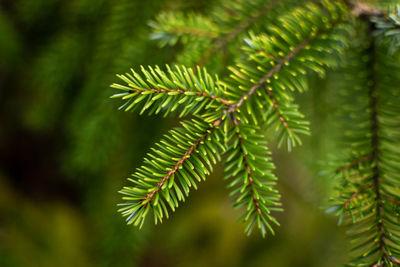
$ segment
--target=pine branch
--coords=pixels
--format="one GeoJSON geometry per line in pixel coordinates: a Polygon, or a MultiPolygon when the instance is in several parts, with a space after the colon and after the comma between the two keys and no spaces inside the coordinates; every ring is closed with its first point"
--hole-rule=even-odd
{"type": "MultiPolygon", "coordinates": [[[[349,28],[357,24],[348,23],[349,16],[341,1],[322,0],[317,3],[309,2],[303,6],[292,9],[268,27],[265,33],[250,34],[235,67],[228,68],[231,72],[230,76],[222,81],[212,78],[204,68],[194,70],[183,67],[167,68],[167,73],[157,68],[142,69],[142,76],[135,72],[118,76],[128,84],[112,86],[125,92],[112,96],[127,100],[124,106],[125,110],[140,108],[141,112],[170,114],[176,112],[181,116],[192,114],[199,120],[182,123],[183,128],[172,130],[157,146],[133,176],[134,187],[125,187],[122,191],[125,201],[120,210],[130,223],[142,226],[148,212],[152,211],[156,223],[167,217],[169,208],[174,211],[180,201],[184,201],[192,186],[197,189],[196,181],[204,180],[214,164],[220,160],[219,151],[226,151],[225,170],[235,207],[247,207],[241,219],[248,223],[245,230],[249,235],[256,224],[264,237],[268,231],[274,233],[271,224],[280,224],[269,214],[273,211],[280,211],[280,195],[275,188],[276,178],[271,171],[274,169],[264,136],[259,132],[266,130],[275,135],[279,146],[286,142],[288,149],[302,142],[298,134],[309,134],[308,124],[294,102],[294,93],[307,91],[307,75],[312,72],[324,77],[327,68],[337,66],[347,42],[349,28]],[[225,136],[223,145],[221,135],[225,136]]],[[[339,196],[331,198],[335,205],[330,209],[340,216],[339,221],[352,222],[356,227],[352,229],[354,264],[359,265],[381,266],[396,263],[400,257],[400,235],[394,215],[388,210],[398,209],[400,158],[396,145],[400,139],[400,135],[394,117],[399,115],[398,92],[387,84],[387,80],[395,80],[394,84],[400,84],[400,78],[396,78],[398,66],[380,52],[383,42],[378,44],[374,35],[378,22],[373,23],[367,41],[371,45],[368,49],[362,48],[355,69],[361,74],[352,78],[352,82],[359,83],[345,92],[347,99],[351,100],[351,114],[355,114],[356,122],[347,127],[350,160],[333,170],[333,175],[341,179],[337,186],[339,196]],[[385,69],[385,73],[379,73],[378,65],[385,69]]],[[[156,25],[162,36],[155,36],[166,43],[175,44],[180,38],[191,49],[210,49],[198,63],[202,64],[266,16],[266,10],[278,3],[255,1],[264,8],[238,12],[238,17],[246,19],[233,25],[210,20],[206,17],[182,16],[181,22],[174,14],[166,19],[165,25],[156,25]],[[222,36],[225,27],[229,30],[222,36]]],[[[368,6],[349,0],[346,4],[356,15],[368,21],[383,17],[368,6]]],[[[343,105],[343,112],[349,107],[343,105]]]]}
{"type": "Polygon", "coordinates": [[[260,129],[253,126],[246,126],[235,124],[230,131],[226,141],[227,147],[225,154],[227,157],[224,163],[226,166],[225,170],[226,174],[225,179],[231,180],[227,188],[232,188],[231,196],[235,196],[234,203],[235,208],[246,207],[246,211],[241,219],[248,223],[244,231],[249,235],[256,224],[261,231],[263,237],[266,235],[267,229],[274,235],[274,231],[270,224],[272,223],[279,225],[275,218],[270,215],[271,211],[281,211],[280,195],[276,189],[274,189],[276,182],[276,178],[272,172],[274,166],[271,161],[270,154],[267,148],[264,136],[259,134],[260,129]]]}
{"type": "Polygon", "coordinates": [[[198,120],[186,121],[181,123],[183,127],[172,130],[156,146],[144,161],[144,165],[137,169],[133,176],[134,179],[128,179],[136,185],[133,187],[125,187],[119,192],[126,196],[122,198],[127,202],[119,205],[123,207],[119,210],[127,219],[128,224],[132,223],[137,226],[142,226],[147,215],[150,210],[153,212],[155,223],[162,222],[164,216],[169,217],[168,206],[173,212],[178,205],[178,202],[185,200],[189,193],[191,187],[197,189],[196,181],[199,182],[205,180],[205,176],[211,172],[213,168],[212,165],[220,160],[219,149],[223,148],[220,144],[221,141],[216,128],[208,124],[198,120]]]}
{"type": "Polygon", "coordinates": [[[365,157],[361,157],[354,160],[352,162],[345,165],[341,167],[337,168],[336,173],[339,173],[345,171],[354,167],[360,164],[361,163],[365,162],[369,162],[371,161],[371,157],[369,156],[363,156],[365,157]]]}
{"type": "Polygon", "coordinates": [[[218,78],[212,79],[205,69],[198,68],[198,73],[195,74],[193,70],[188,68],[175,66],[173,71],[167,64],[167,74],[157,66],[154,70],[151,66],[147,70],[142,67],[142,76],[132,70],[132,75],[128,73],[125,75],[117,75],[128,85],[112,84],[112,87],[126,92],[113,95],[112,98],[121,98],[127,102],[119,109],[125,108],[125,111],[141,107],[140,115],[146,111],[150,114],[154,113],[157,114],[162,110],[167,115],[172,112],[180,111],[179,117],[188,115],[189,113],[196,114],[206,109],[220,110],[225,106],[229,106],[230,102],[223,97],[224,93],[224,88],[219,85],[218,78]]]}
{"type": "MultiPolygon", "coordinates": [[[[252,86],[248,92],[245,92],[237,102],[233,104],[230,104],[228,109],[226,109],[225,113],[227,117],[231,117],[233,113],[237,112],[238,110],[248,98],[252,96],[258,89],[262,88],[266,84],[267,80],[274,76],[275,74],[279,72],[283,65],[288,62],[296,55],[308,44],[310,40],[306,40],[306,41],[302,43],[292,52],[284,58],[280,60],[276,66],[275,66],[256,83],[256,84],[252,86]]],[[[267,93],[274,109],[282,123],[286,128],[290,129],[285,119],[282,115],[279,109],[279,105],[278,105],[276,100],[273,96],[271,90],[266,90],[267,93]]],[[[222,124],[223,118],[220,118],[213,124],[218,125],[222,124]]],[[[231,68],[232,72],[239,76],[241,76],[235,69],[231,68]]]]}
{"type": "MultiPolygon", "coordinates": [[[[297,4],[299,1],[287,0],[283,1],[259,0],[235,0],[228,3],[224,3],[213,11],[210,18],[195,14],[184,15],[180,13],[162,13],[156,20],[149,23],[154,30],[150,37],[153,39],[158,39],[161,46],[168,45],[174,45],[180,40],[185,44],[183,52],[177,56],[177,62],[190,66],[202,66],[219,53],[229,51],[229,55],[236,56],[238,51],[238,46],[228,46],[235,41],[236,41],[250,30],[262,28],[291,6],[297,4]]],[[[214,65],[219,62],[214,61],[209,63],[214,65]]]]}
{"type": "MultiPolygon", "coordinates": [[[[243,94],[242,96],[236,104],[233,104],[229,107],[228,112],[231,113],[235,112],[238,108],[240,108],[243,103],[249,96],[253,95],[256,91],[257,90],[261,88],[266,84],[267,80],[271,78],[277,73],[280,71],[284,64],[288,62],[294,57],[307,45],[308,45],[311,40],[311,38],[309,38],[301,43],[291,52],[285,57],[279,60],[277,65],[276,65],[266,74],[259,80],[257,84],[253,85],[248,92],[243,94]]],[[[266,91],[270,93],[268,90],[266,91]]]]}
{"type": "Polygon", "coordinates": [[[248,45],[244,49],[249,59],[241,60],[237,65],[239,69],[231,68],[232,77],[227,86],[228,91],[226,94],[236,101],[224,112],[225,116],[216,121],[214,125],[219,125],[227,117],[234,117],[234,113],[240,113],[241,117],[236,116],[238,120],[243,120],[246,124],[250,123],[259,124],[259,120],[267,122],[267,126],[276,125],[276,132],[279,146],[286,140],[289,151],[292,146],[302,143],[296,133],[308,134],[307,122],[302,119],[303,115],[297,111],[297,106],[292,104],[293,98],[287,89],[305,91],[305,82],[301,80],[308,71],[314,71],[323,75],[324,71],[322,66],[332,64],[332,52],[336,50],[340,53],[342,40],[335,35],[335,31],[340,29],[343,18],[341,7],[327,2],[324,8],[314,4],[310,4],[303,8],[298,8],[281,18],[281,27],[270,26],[272,35],[249,36],[248,45]],[[326,9],[329,10],[329,24],[320,19],[325,16],[326,9]],[[293,17],[302,20],[303,25],[294,24],[293,17]],[[268,71],[267,66],[272,66],[268,71]],[[269,106],[265,107],[265,101],[269,106]],[[331,36],[326,34],[331,32],[331,36]]]}
{"type": "Polygon", "coordinates": [[[197,149],[201,142],[205,140],[215,128],[213,128],[209,129],[210,132],[207,132],[196,140],[193,145],[190,146],[188,150],[186,150],[181,159],[177,161],[176,162],[172,169],[165,175],[157,185],[156,189],[152,190],[151,192],[146,195],[142,201],[144,203],[144,207],[152,202],[154,198],[155,194],[162,190],[163,185],[164,186],[165,182],[168,182],[171,178],[179,169],[192,154],[197,149]]]}
{"type": "Polygon", "coordinates": [[[388,15],[384,17],[380,16],[378,17],[374,17],[370,20],[375,24],[376,31],[375,29],[375,34],[378,41],[382,43],[385,43],[389,45],[389,53],[392,54],[399,50],[400,46],[400,5],[398,5],[391,10],[390,9],[388,15]]]}
{"type": "Polygon", "coordinates": [[[382,45],[377,42],[374,35],[375,25],[365,18],[368,28],[368,33],[360,43],[367,44],[369,47],[352,48],[361,50],[361,55],[357,54],[349,58],[353,65],[348,67],[359,76],[348,77],[354,84],[350,85],[353,89],[349,91],[350,87],[343,90],[343,96],[349,99],[351,105],[342,105],[347,108],[343,112],[351,115],[352,120],[346,125],[348,138],[349,153],[357,150],[363,156],[335,171],[343,174],[342,182],[337,188],[339,196],[331,199],[336,204],[329,211],[340,215],[339,224],[344,220],[351,226],[350,236],[353,240],[353,247],[351,251],[353,257],[352,266],[393,266],[400,256],[400,233],[397,228],[399,212],[395,210],[398,204],[400,183],[398,181],[398,173],[400,169],[397,152],[393,153],[400,136],[396,131],[397,127],[391,124],[392,118],[399,111],[397,102],[398,96],[392,87],[396,80],[397,71],[389,71],[388,65],[390,61],[386,51],[382,53],[382,45]],[[368,60],[360,61],[363,56],[368,55],[368,60]],[[358,169],[352,168],[359,165],[358,169]]]}
{"type": "Polygon", "coordinates": [[[351,0],[345,0],[346,5],[351,9],[354,16],[362,18],[365,20],[368,20],[374,24],[374,34],[379,42],[390,43],[389,51],[392,55],[400,46],[400,5],[395,6],[386,13],[379,9],[369,4],[363,2],[351,0]]]}
{"type": "Polygon", "coordinates": [[[378,83],[376,73],[376,53],[375,40],[372,35],[374,27],[371,23],[370,27],[371,27],[370,33],[371,37],[370,46],[367,52],[371,58],[369,63],[370,73],[370,79],[372,83],[369,88],[368,96],[369,96],[370,115],[371,129],[371,144],[372,148],[371,163],[374,163],[374,167],[372,168],[373,182],[373,186],[375,193],[376,208],[375,209],[377,225],[376,227],[378,232],[379,240],[379,250],[383,252],[387,256],[387,252],[385,248],[385,230],[383,224],[383,212],[384,214],[381,192],[381,180],[380,161],[379,157],[380,151],[380,138],[379,134],[380,132],[380,128],[378,120],[378,83]]]}
{"type": "Polygon", "coordinates": [[[228,33],[224,35],[213,40],[209,50],[193,65],[195,66],[203,66],[213,55],[222,50],[226,49],[227,45],[231,42],[240,34],[244,32],[250,28],[254,23],[262,17],[268,12],[275,8],[280,2],[280,0],[275,1],[267,1],[264,5],[259,8],[254,8],[254,13],[249,15],[246,19],[241,20],[233,27],[232,27],[228,33]]]}
{"type": "Polygon", "coordinates": [[[193,42],[198,42],[202,39],[207,39],[212,40],[218,37],[220,33],[217,26],[209,18],[196,14],[191,14],[173,13],[169,12],[167,13],[161,13],[155,21],[150,21],[149,25],[153,28],[153,32],[150,36],[151,39],[159,40],[160,46],[170,45],[173,46],[180,40],[184,43],[193,42]]]}
{"type": "Polygon", "coordinates": [[[348,209],[351,202],[361,195],[368,189],[372,187],[372,185],[370,184],[365,184],[365,185],[360,187],[357,192],[353,193],[349,198],[345,200],[344,205],[345,209],[348,209]]]}

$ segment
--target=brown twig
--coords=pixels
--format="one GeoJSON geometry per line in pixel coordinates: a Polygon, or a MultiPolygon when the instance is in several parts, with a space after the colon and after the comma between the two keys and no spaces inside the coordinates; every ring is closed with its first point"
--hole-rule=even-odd
{"type": "MultiPolygon", "coordinates": [[[[159,89],[149,88],[147,89],[133,89],[129,90],[129,93],[138,93],[140,94],[144,92],[151,91],[155,92],[156,93],[161,93],[178,92],[183,95],[188,92],[190,92],[182,89],[159,89]]],[[[193,92],[198,96],[202,96],[210,99],[215,100],[224,104],[225,105],[230,106],[231,104],[229,101],[221,97],[216,97],[218,96],[208,94],[205,92],[193,91],[189,91],[191,92],[193,92]]]]}
{"type": "Polygon", "coordinates": [[[371,144],[372,148],[371,163],[375,163],[372,169],[373,177],[372,176],[374,192],[375,190],[376,208],[375,212],[376,214],[377,226],[376,226],[379,238],[379,249],[387,256],[389,256],[385,248],[386,231],[384,225],[384,213],[383,200],[381,192],[381,182],[380,161],[379,157],[380,153],[380,128],[378,114],[378,99],[379,93],[378,80],[376,74],[376,66],[377,62],[376,53],[375,38],[373,33],[375,29],[375,25],[364,17],[370,25],[369,31],[370,41],[370,45],[367,52],[370,54],[369,69],[371,84],[368,92],[370,112],[371,132],[371,144]]]}
{"type": "Polygon", "coordinates": [[[385,195],[382,195],[383,199],[395,205],[399,205],[400,203],[400,199],[396,199],[385,195]]]}
{"type": "Polygon", "coordinates": [[[363,157],[356,159],[350,163],[341,167],[336,170],[336,174],[337,173],[344,171],[353,167],[359,164],[359,163],[366,162],[371,160],[371,156],[366,156],[364,157],[363,157]]]}
{"type": "MultiPolygon", "coordinates": [[[[259,215],[262,215],[259,202],[254,193],[253,186],[254,188],[254,182],[252,177],[252,171],[247,161],[247,155],[243,153],[243,151],[241,147],[240,149],[244,156],[243,157],[244,165],[247,170],[249,180],[249,184],[248,185],[250,188],[250,193],[252,197],[252,200],[254,204],[259,215]]],[[[237,135],[239,139],[241,145],[243,145],[244,141],[243,142],[243,137],[238,133],[237,135]]]]}
{"type": "Polygon", "coordinates": [[[160,191],[165,182],[169,180],[173,174],[175,174],[180,167],[190,156],[195,150],[203,140],[209,136],[215,128],[209,128],[206,133],[196,140],[196,141],[184,154],[181,159],[176,162],[172,170],[169,171],[160,181],[157,185],[157,188],[151,192],[145,195],[142,201],[140,202],[144,202],[149,199],[143,206],[145,207],[148,203],[152,202],[153,199],[156,193],[160,191]]]}
{"type": "MultiPolygon", "coordinates": [[[[248,92],[244,93],[237,103],[229,105],[229,107],[226,111],[227,115],[234,113],[237,109],[241,107],[243,103],[259,89],[264,86],[268,79],[272,77],[281,70],[281,68],[301,51],[305,47],[316,37],[314,37],[305,40],[301,43],[292,51],[285,57],[279,60],[279,62],[267,73],[260,79],[258,83],[252,86],[248,92]]],[[[273,103],[275,109],[279,109],[279,107],[276,101],[272,96],[272,94],[267,88],[266,91],[270,98],[273,103]]],[[[278,110],[278,115],[283,124],[288,127],[286,120],[282,116],[278,110]]],[[[214,122],[214,125],[220,125],[223,119],[220,118],[214,122]]]]}
{"type": "Polygon", "coordinates": [[[365,190],[372,187],[372,184],[368,184],[366,185],[365,185],[361,187],[360,187],[358,191],[353,193],[350,198],[347,199],[344,204],[345,208],[348,208],[349,205],[356,197],[365,192],[365,190]]]}
{"type": "MultiPolygon", "coordinates": [[[[400,260],[391,255],[390,256],[388,252],[385,247],[384,249],[383,247],[384,254],[388,256],[389,260],[393,263],[398,264],[400,264],[400,260]]],[[[383,266],[384,262],[384,260],[381,260],[381,261],[375,264],[370,266],[371,267],[376,267],[383,266]]]]}

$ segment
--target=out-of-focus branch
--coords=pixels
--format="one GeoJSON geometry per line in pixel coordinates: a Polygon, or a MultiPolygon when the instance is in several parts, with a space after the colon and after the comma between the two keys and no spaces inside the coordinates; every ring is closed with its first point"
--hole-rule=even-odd
{"type": "Polygon", "coordinates": [[[343,0],[346,4],[351,10],[353,14],[357,17],[385,17],[386,15],[382,11],[375,7],[367,3],[359,1],[353,0],[343,0]]]}

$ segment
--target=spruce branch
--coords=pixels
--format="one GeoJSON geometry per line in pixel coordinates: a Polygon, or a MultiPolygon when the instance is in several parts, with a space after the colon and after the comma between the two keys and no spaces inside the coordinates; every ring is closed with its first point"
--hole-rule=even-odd
{"type": "MultiPolygon", "coordinates": [[[[225,113],[228,118],[232,114],[238,111],[238,110],[243,104],[247,100],[259,89],[263,87],[268,82],[266,81],[275,75],[275,74],[279,72],[283,65],[288,62],[297,54],[308,44],[310,40],[307,40],[298,46],[290,53],[284,58],[279,60],[278,64],[276,65],[267,73],[254,85],[250,88],[248,92],[243,93],[243,94],[237,102],[229,105],[229,106],[225,111],[225,113]]],[[[267,93],[278,115],[285,127],[288,127],[286,120],[282,116],[279,110],[279,106],[276,101],[273,97],[270,90],[266,90],[267,93]]],[[[223,118],[219,118],[218,120],[213,123],[216,125],[221,125],[223,118]]],[[[231,68],[231,71],[239,76],[240,75],[235,69],[231,68]]]]}
{"type": "MultiPolygon", "coordinates": [[[[224,35],[214,39],[208,51],[207,50],[204,54],[194,65],[203,66],[213,55],[222,50],[226,49],[227,45],[231,42],[240,34],[244,32],[250,28],[254,23],[273,9],[279,4],[280,4],[280,0],[275,1],[267,1],[264,5],[259,8],[255,8],[253,13],[252,13],[245,19],[238,21],[237,24],[230,29],[229,32],[224,35]]],[[[228,13],[229,11],[224,10],[228,13]]],[[[220,11],[217,12],[220,13],[220,11]]]]}
{"type": "MultiPolygon", "coordinates": [[[[220,160],[220,152],[224,151],[225,176],[236,208],[243,207],[244,213],[241,219],[247,223],[245,232],[250,234],[256,224],[264,237],[268,231],[274,233],[272,224],[280,225],[270,213],[281,210],[280,195],[276,188],[276,178],[273,173],[274,166],[262,132],[266,130],[277,138],[279,147],[285,142],[289,150],[301,142],[299,134],[309,134],[309,127],[294,100],[294,93],[307,91],[307,75],[312,72],[324,78],[327,68],[336,67],[343,54],[348,42],[348,35],[357,24],[349,20],[348,12],[341,1],[322,0],[317,2],[310,1],[279,16],[275,23],[269,23],[265,32],[249,33],[235,67],[227,67],[231,74],[222,80],[211,77],[204,68],[167,67],[166,73],[157,67],[142,68],[142,74],[134,73],[119,76],[127,85],[113,84],[113,88],[125,91],[113,97],[126,99],[125,110],[138,108],[151,114],[162,112],[166,114],[177,112],[181,117],[192,114],[197,120],[182,122],[183,127],[172,130],[156,146],[144,161],[144,165],[136,170],[131,181],[135,186],[121,189],[125,202],[120,210],[129,223],[141,226],[148,213],[152,212],[156,223],[168,215],[169,210],[174,211],[180,201],[184,201],[193,187],[212,171],[212,166],[220,160]]],[[[339,196],[331,198],[334,204],[330,210],[340,215],[339,222],[351,222],[355,227],[350,231],[354,244],[352,252],[355,256],[352,264],[366,266],[390,266],[397,263],[400,253],[400,234],[393,211],[398,208],[400,160],[396,145],[400,138],[394,117],[399,113],[398,91],[388,85],[388,80],[399,81],[395,69],[399,67],[380,51],[386,49],[383,42],[377,42],[376,29],[380,24],[373,19],[388,19],[383,15],[362,2],[347,0],[346,5],[355,15],[371,24],[368,37],[362,40],[371,45],[367,48],[361,46],[355,69],[361,74],[352,78],[352,83],[360,83],[346,91],[345,96],[352,101],[350,118],[355,117],[356,121],[345,132],[349,137],[349,157],[333,171],[333,176],[341,179],[337,186],[339,196]],[[386,73],[378,73],[381,65],[386,73]]],[[[267,16],[267,11],[281,3],[254,1],[256,5],[262,8],[238,12],[239,22],[222,17],[220,21],[195,15],[182,16],[182,21],[177,21],[173,14],[162,24],[155,25],[163,35],[156,37],[172,45],[180,39],[190,49],[200,47],[207,50],[196,64],[202,65],[244,32],[253,28],[257,21],[267,16]]],[[[344,113],[348,107],[342,106],[344,113]]]]}
{"type": "Polygon", "coordinates": [[[229,180],[228,188],[232,189],[230,195],[235,197],[233,202],[235,208],[246,207],[246,211],[240,219],[248,223],[244,231],[249,235],[252,231],[256,224],[264,237],[268,229],[273,235],[274,233],[271,223],[279,225],[275,218],[271,216],[271,211],[282,211],[279,194],[275,187],[277,179],[273,173],[274,166],[271,161],[270,154],[266,146],[266,142],[258,127],[250,126],[244,126],[236,123],[232,125],[226,140],[227,146],[226,152],[225,169],[226,174],[225,179],[229,180]]]}
{"type": "Polygon", "coordinates": [[[285,12],[292,5],[298,4],[298,1],[288,0],[280,0],[276,1],[266,0],[235,0],[228,3],[223,3],[212,11],[209,18],[196,14],[183,15],[182,13],[163,13],[159,15],[155,21],[151,21],[149,24],[154,30],[150,37],[158,40],[160,45],[163,46],[167,44],[174,45],[180,40],[185,45],[184,52],[179,55],[177,59],[178,62],[189,66],[203,66],[213,58],[217,53],[229,51],[229,55],[236,56],[238,51],[238,46],[230,46],[231,43],[237,42],[243,40],[240,37],[247,33],[248,30],[263,28],[271,21],[279,16],[281,12],[285,12]]]}
{"type": "Polygon", "coordinates": [[[388,11],[388,15],[384,17],[373,17],[371,21],[375,24],[375,29],[376,27],[375,33],[376,37],[379,42],[386,43],[389,45],[389,53],[393,55],[397,51],[399,50],[400,46],[400,4],[388,11]]]}
{"type": "Polygon", "coordinates": [[[153,21],[149,21],[149,26],[153,28],[153,32],[150,36],[151,39],[159,40],[160,47],[167,45],[175,45],[180,39],[183,43],[187,43],[191,41],[199,41],[199,39],[205,39],[212,40],[219,36],[219,31],[217,26],[209,19],[201,15],[190,13],[191,14],[175,13],[170,12],[166,13],[162,13],[153,21]]]}
{"type": "Polygon", "coordinates": [[[339,173],[345,171],[354,167],[360,164],[361,163],[365,162],[369,162],[371,161],[371,157],[369,156],[365,156],[356,159],[349,163],[336,169],[336,173],[339,173]]]}
{"type": "Polygon", "coordinates": [[[387,257],[388,255],[385,246],[386,233],[383,224],[384,213],[381,192],[381,180],[380,161],[379,157],[380,151],[380,128],[378,116],[378,83],[376,73],[376,52],[375,39],[372,32],[374,27],[371,23],[370,28],[370,46],[367,52],[370,56],[370,60],[369,64],[371,85],[370,85],[368,94],[369,98],[371,130],[371,144],[372,148],[371,163],[374,164],[372,171],[373,186],[375,193],[376,209],[375,207],[377,225],[376,228],[378,232],[379,242],[379,248],[387,257]]]}
{"type": "Polygon", "coordinates": [[[314,71],[322,75],[325,71],[321,66],[328,65],[332,62],[329,56],[335,50],[339,52],[342,48],[342,40],[338,40],[334,33],[340,26],[345,16],[340,7],[327,2],[324,7],[314,4],[309,4],[304,7],[298,8],[286,16],[281,18],[281,28],[270,26],[272,34],[255,36],[251,35],[244,50],[248,54],[248,58],[238,61],[237,68],[231,67],[231,79],[227,82],[228,96],[236,101],[223,111],[225,115],[216,121],[214,125],[219,125],[226,118],[235,117],[239,122],[259,124],[260,120],[267,123],[268,128],[273,124],[278,125],[276,131],[279,146],[286,141],[288,149],[302,142],[296,133],[308,134],[307,122],[302,120],[303,115],[297,111],[297,106],[293,104],[293,98],[286,88],[292,91],[305,91],[305,83],[303,79],[307,72],[314,71]],[[295,25],[293,17],[303,20],[303,25],[295,25]],[[328,9],[330,17],[323,21],[320,16],[325,16],[328,9]],[[321,42],[326,46],[326,50],[320,46],[321,42]],[[326,53],[325,59],[320,55],[326,53]]]}
{"type": "Polygon", "coordinates": [[[218,149],[226,150],[226,179],[233,179],[228,187],[234,188],[231,194],[235,196],[234,207],[246,206],[246,211],[242,218],[247,223],[246,232],[250,233],[256,224],[264,237],[268,229],[273,234],[271,223],[279,225],[275,218],[269,214],[273,211],[280,211],[280,196],[275,188],[276,178],[272,172],[274,166],[270,160],[270,155],[263,135],[259,132],[266,127],[274,127],[279,146],[286,140],[289,150],[293,145],[302,143],[296,134],[308,132],[308,126],[288,90],[301,92],[306,90],[305,78],[307,73],[313,71],[323,76],[325,66],[331,66],[335,56],[344,46],[344,38],[339,35],[345,33],[343,7],[324,0],[324,5],[311,3],[293,10],[280,18],[281,30],[275,25],[269,26],[269,35],[263,34],[257,35],[251,34],[243,51],[247,57],[238,60],[237,68],[231,67],[231,78],[223,81],[212,79],[206,70],[198,67],[196,73],[193,69],[177,66],[173,69],[167,66],[167,72],[162,71],[159,67],[146,69],[142,67],[142,76],[135,72],[119,76],[127,85],[113,84],[114,88],[126,91],[113,97],[127,99],[126,110],[141,107],[141,113],[147,110],[149,114],[163,112],[168,114],[179,110],[181,116],[193,114],[200,120],[189,123],[184,121],[180,130],[172,130],[157,146],[145,161],[143,166],[137,169],[132,180],[136,187],[126,187],[121,191],[125,196],[126,202],[120,210],[130,223],[141,226],[149,211],[153,211],[155,222],[162,221],[164,215],[168,217],[168,208],[174,210],[189,192],[191,186],[197,188],[195,180],[200,181],[212,170],[211,160],[214,164],[220,159],[218,149]],[[221,147],[220,131],[225,135],[225,147],[221,147]],[[200,160],[197,155],[203,155],[200,160]]]}
{"type": "Polygon", "coordinates": [[[163,185],[171,179],[172,175],[174,175],[183,165],[194,152],[197,149],[201,142],[205,140],[215,129],[216,128],[210,128],[194,142],[194,144],[189,147],[184,153],[181,159],[175,162],[175,164],[171,170],[163,177],[157,185],[156,189],[153,190],[144,197],[142,201],[144,204],[144,208],[153,201],[155,194],[162,190],[163,185]]]}
{"type": "Polygon", "coordinates": [[[345,0],[346,4],[355,16],[369,21],[374,24],[374,34],[379,42],[389,43],[389,53],[392,54],[400,47],[400,5],[397,5],[392,8],[389,8],[387,12],[384,12],[380,9],[375,7],[370,4],[359,1],[353,0],[345,0]]]}
{"type": "Polygon", "coordinates": [[[353,257],[352,266],[392,266],[396,263],[400,255],[400,250],[399,246],[400,236],[396,226],[399,213],[396,209],[400,185],[396,177],[400,167],[397,161],[397,154],[393,149],[400,137],[391,121],[392,116],[398,112],[398,104],[392,105],[398,97],[389,81],[396,81],[396,72],[389,71],[390,60],[387,52],[381,52],[384,45],[376,40],[375,29],[375,24],[364,16],[367,32],[360,43],[368,45],[352,48],[361,51],[353,57],[349,55],[349,61],[354,63],[348,67],[360,73],[358,77],[352,76],[353,89],[344,91],[342,96],[351,99],[351,105],[344,105],[350,109],[342,112],[352,114],[353,121],[348,124],[347,139],[351,148],[349,152],[357,151],[363,156],[339,168],[334,172],[343,174],[342,181],[337,188],[339,196],[331,199],[336,204],[328,211],[333,211],[340,215],[339,222],[345,221],[352,229],[348,232],[353,240],[351,253],[353,257]],[[357,60],[363,56],[368,59],[363,61],[357,60]]]}
{"type": "Polygon", "coordinates": [[[362,186],[358,189],[358,191],[353,193],[350,197],[346,199],[344,203],[344,207],[347,209],[353,200],[357,198],[359,196],[363,194],[367,189],[372,187],[372,184],[366,184],[362,186]]]}
{"type": "Polygon", "coordinates": [[[167,65],[167,73],[161,70],[158,66],[154,69],[149,66],[147,71],[144,67],[141,68],[143,76],[132,70],[132,74],[116,75],[127,84],[126,85],[112,84],[111,87],[125,92],[110,96],[113,98],[121,98],[126,101],[119,109],[125,108],[125,111],[141,107],[140,115],[146,111],[150,114],[158,114],[161,110],[167,115],[172,112],[180,111],[179,117],[187,116],[190,113],[195,114],[208,109],[218,110],[230,105],[230,101],[224,98],[224,88],[218,83],[218,77],[212,78],[210,74],[204,69],[197,68],[196,75],[192,69],[179,66],[171,67],[167,65]]]}
{"type": "Polygon", "coordinates": [[[125,187],[120,191],[124,196],[125,203],[121,204],[120,212],[127,217],[128,224],[132,223],[141,228],[150,210],[153,212],[155,223],[162,222],[164,216],[169,217],[168,206],[173,212],[180,201],[185,201],[185,196],[188,196],[191,187],[197,189],[197,182],[204,181],[206,175],[212,171],[213,167],[220,159],[219,150],[223,148],[220,144],[221,141],[217,129],[211,125],[200,120],[182,121],[182,126],[171,130],[156,146],[144,161],[144,165],[137,169],[130,181],[134,183],[135,187],[125,187]]]}

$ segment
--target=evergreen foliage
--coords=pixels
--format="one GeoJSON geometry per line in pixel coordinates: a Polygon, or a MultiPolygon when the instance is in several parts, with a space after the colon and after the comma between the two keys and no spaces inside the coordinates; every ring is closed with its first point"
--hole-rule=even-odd
{"type": "Polygon", "coordinates": [[[222,139],[218,135],[216,128],[209,124],[196,120],[186,121],[181,123],[183,127],[171,130],[156,146],[144,161],[144,165],[138,169],[133,175],[133,179],[129,179],[137,186],[131,187],[125,187],[121,192],[127,201],[119,211],[127,217],[127,222],[142,226],[147,214],[152,210],[154,217],[155,223],[162,222],[163,217],[169,217],[168,208],[174,211],[180,201],[184,201],[188,195],[191,187],[197,189],[196,183],[205,180],[205,176],[213,170],[213,166],[220,158],[217,147],[221,143],[222,139]]]}
{"type": "MultiPolygon", "coordinates": [[[[399,190],[400,186],[398,176],[400,170],[398,146],[400,136],[398,130],[399,106],[400,102],[398,88],[399,76],[398,53],[393,61],[388,52],[388,46],[384,44],[378,45],[372,36],[363,34],[363,39],[371,42],[359,42],[353,45],[352,50],[347,57],[347,65],[346,83],[341,86],[341,95],[343,110],[342,118],[344,137],[343,141],[347,148],[344,157],[335,159],[333,174],[337,179],[336,196],[332,200],[333,205],[329,211],[334,212],[340,216],[339,223],[355,224],[348,232],[353,240],[351,255],[354,257],[352,266],[369,266],[376,264],[376,266],[393,266],[394,263],[398,263],[400,234],[398,226],[400,216],[399,209],[399,190]]],[[[364,27],[360,27],[360,32],[366,32],[364,27]]]]}
{"type": "Polygon", "coordinates": [[[245,230],[249,235],[256,224],[260,229],[263,236],[265,236],[268,229],[273,235],[274,231],[270,224],[271,222],[277,225],[279,225],[275,218],[270,215],[271,211],[282,211],[279,192],[274,188],[277,180],[273,173],[274,165],[271,161],[271,156],[266,144],[265,137],[257,126],[237,125],[230,129],[225,131],[227,138],[226,140],[228,145],[225,154],[228,155],[225,160],[225,170],[226,174],[225,179],[229,180],[228,188],[232,190],[230,195],[235,197],[233,203],[235,208],[246,207],[246,211],[240,219],[248,223],[245,230]]]}
{"type": "Polygon", "coordinates": [[[150,23],[154,31],[150,38],[158,40],[161,46],[174,45],[180,41],[185,48],[177,60],[186,66],[143,67],[140,75],[137,71],[118,76],[125,84],[113,84],[112,87],[123,91],[112,96],[126,101],[121,107],[125,110],[139,110],[140,114],[176,114],[180,117],[195,117],[181,123],[182,127],[171,130],[151,151],[129,181],[134,184],[121,189],[124,201],[119,211],[127,218],[127,222],[141,227],[149,214],[153,215],[155,223],[160,222],[188,196],[191,187],[197,189],[197,183],[204,180],[213,169],[213,165],[222,160],[234,207],[244,209],[241,219],[247,223],[245,230],[249,235],[257,224],[263,236],[268,232],[274,233],[272,225],[279,225],[273,213],[282,210],[270,153],[266,143],[274,139],[279,147],[284,144],[289,152],[294,146],[302,144],[301,135],[310,135],[309,126],[295,101],[295,94],[308,91],[308,76],[317,74],[322,80],[330,70],[342,71],[344,80],[336,85],[339,111],[343,115],[337,120],[343,124],[344,157],[338,156],[327,168],[335,178],[336,190],[329,211],[339,215],[339,221],[348,224],[352,245],[350,266],[397,266],[400,262],[400,230],[399,213],[400,193],[399,114],[400,32],[399,25],[400,7],[386,11],[370,4],[358,1],[247,1],[236,0],[228,7],[218,5],[210,16],[196,14],[164,13],[150,23]],[[215,56],[227,49],[228,60],[215,56]],[[210,74],[203,65],[220,74],[222,78],[210,74]]]}

